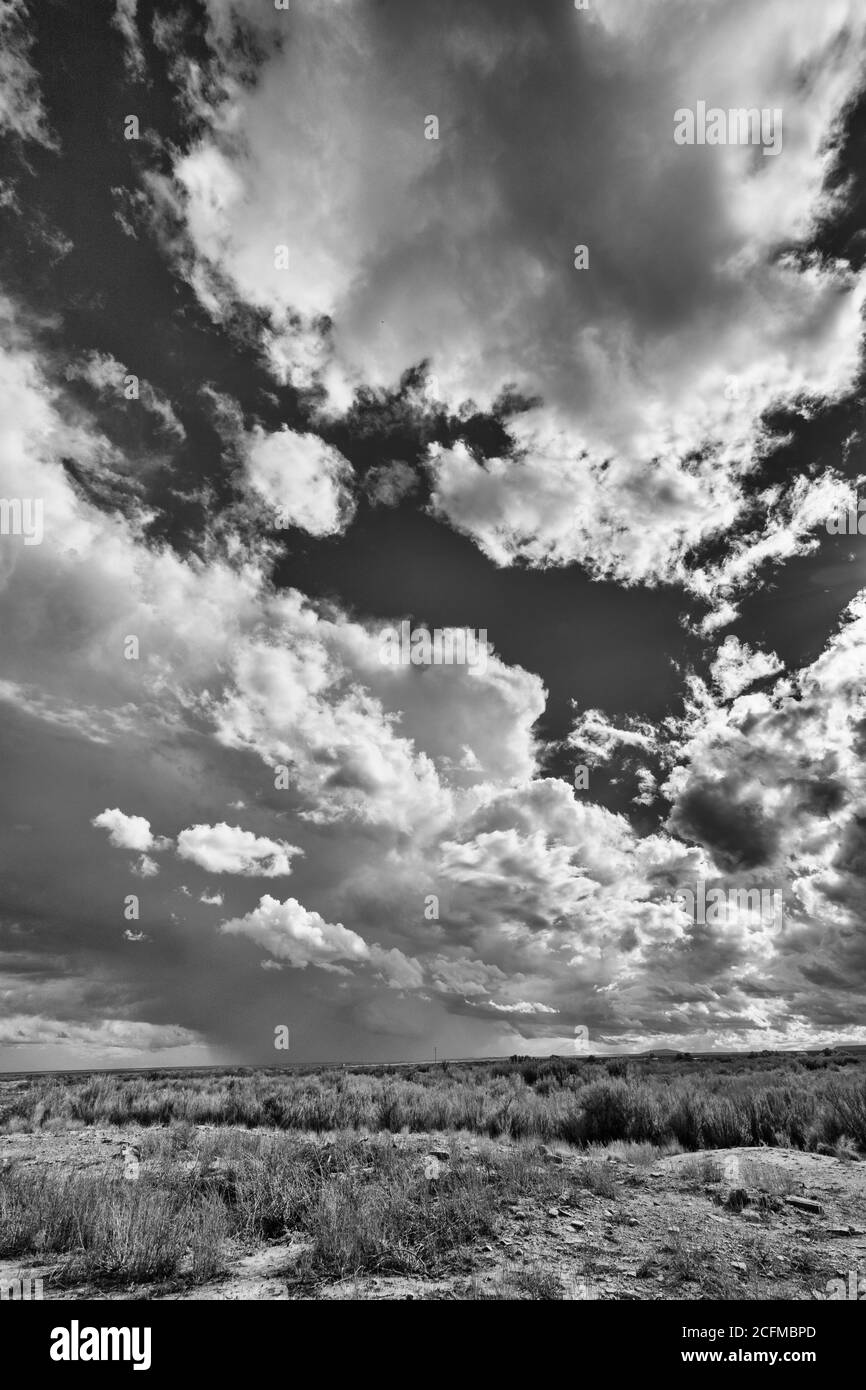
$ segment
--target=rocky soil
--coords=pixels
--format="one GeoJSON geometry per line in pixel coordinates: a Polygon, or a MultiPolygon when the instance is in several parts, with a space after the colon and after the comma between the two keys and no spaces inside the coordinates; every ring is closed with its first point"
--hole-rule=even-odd
{"type": "MultiPolygon", "coordinates": [[[[371,1276],[301,1285],[293,1280],[293,1268],[304,1247],[301,1239],[231,1252],[226,1274],[206,1284],[124,1289],[56,1286],[51,1263],[0,1261],[0,1282],[24,1273],[43,1277],[45,1297],[235,1299],[341,1298],[364,1299],[444,1299],[533,1298],[663,1300],[678,1299],[825,1299],[832,1294],[834,1280],[849,1282],[851,1274],[866,1277],[866,1162],[776,1148],[716,1150],[697,1154],[640,1155],[637,1162],[616,1145],[591,1157],[567,1147],[541,1148],[553,1195],[527,1197],[502,1205],[497,1236],[457,1253],[437,1280],[371,1276]]],[[[87,1129],[0,1134],[0,1170],[8,1164],[111,1171],[137,1182],[149,1163],[140,1131],[87,1129]]],[[[449,1161],[455,1136],[399,1135],[392,1139],[434,1184],[449,1161]]],[[[459,1136],[458,1146],[469,1158],[479,1151],[476,1138],[459,1136]]]]}

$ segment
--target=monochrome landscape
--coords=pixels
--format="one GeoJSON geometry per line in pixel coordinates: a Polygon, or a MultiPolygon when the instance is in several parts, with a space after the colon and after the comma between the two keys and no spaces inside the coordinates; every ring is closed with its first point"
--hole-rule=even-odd
{"type": "Polygon", "coordinates": [[[866,189],[866,6],[850,0],[0,0],[0,1292],[4,1300],[855,1301],[866,1298],[866,189]]]}

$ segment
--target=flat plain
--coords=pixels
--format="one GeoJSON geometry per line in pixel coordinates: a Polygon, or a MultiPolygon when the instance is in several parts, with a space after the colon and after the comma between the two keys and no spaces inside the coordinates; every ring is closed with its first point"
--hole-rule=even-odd
{"type": "Polygon", "coordinates": [[[211,1299],[822,1299],[848,1296],[866,1272],[866,1061],[862,1053],[828,1050],[823,1053],[529,1059],[360,1068],[264,1068],[0,1077],[0,1284],[23,1275],[42,1278],[44,1297],[211,1299]]]}

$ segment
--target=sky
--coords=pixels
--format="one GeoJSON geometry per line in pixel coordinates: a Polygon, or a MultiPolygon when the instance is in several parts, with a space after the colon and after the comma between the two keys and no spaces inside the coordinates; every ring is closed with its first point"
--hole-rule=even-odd
{"type": "Polygon", "coordinates": [[[856,530],[858,493],[866,484],[862,308],[866,294],[866,11],[857,0],[588,0],[290,0],[285,9],[257,0],[0,0],[0,768],[0,1069],[353,1062],[589,1051],[797,1048],[866,1040],[866,539],[856,530]],[[383,635],[404,625],[473,638],[475,662],[391,664],[383,635]],[[763,111],[774,138],[679,141],[679,112],[763,111]]]}

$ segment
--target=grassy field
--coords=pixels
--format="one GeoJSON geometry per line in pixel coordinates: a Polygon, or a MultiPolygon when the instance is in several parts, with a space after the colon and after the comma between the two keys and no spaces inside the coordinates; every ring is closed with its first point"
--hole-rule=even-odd
{"type": "Polygon", "coordinates": [[[0,1131],[53,1124],[166,1125],[172,1122],[299,1131],[422,1132],[466,1131],[491,1137],[530,1138],[581,1145],[619,1140],[679,1145],[686,1150],[755,1144],[782,1145],[810,1150],[841,1145],[866,1150],[866,1061],[858,1056],[763,1054],[755,1058],[586,1059],[560,1059],[470,1064],[309,1072],[266,1069],[196,1073],[111,1074],[71,1078],[37,1077],[0,1084],[0,1131]]]}
{"type": "MultiPolygon", "coordinates": [[[[679,1203],[723,1180],[706,1151],[745,1148],[797,1150],[852,1167],[866,1151],[866,1064],[861,1057],[766,1055],[750,1058],[560,1059],[346,1071],[241,1070],[5,1078],[0,1084],[0,1208],[0,1260],[40,1262],[56,1287],[188,1287],[218,1279],[240,1255],[276,1241],[294,1249],[285,1283],[297,1295],[334,1281],[365,1276],[435,1279],[502,1236],[503,1218],[522,1208],[534,1213],[527,1231],[589,1199],[610,1231],[613,1206],[629,1194],[619,1177],[627,1169],[635,1198],[642,1179],[661,1158],[701,1151],[677,1176],[679,1203]],[[135,1141],[135,1181],[109,1158],[129,1135],[135,1141]],[[575,1156],[567,1165],[551,1145],[575,1156]]],[[[467,1297],[561,1298],[550,1263],[525,1261],[492,1288],[473,1285],[467,1297]]],[[[755,1208],[767,1219],[799,1181],[775,1178],[755,1208]]],[[[679,1237],[672,1269],[691,1258],[679,1237]]],[[[633,1226],[653,1215],[636,1206],[633,1226]]]]}

